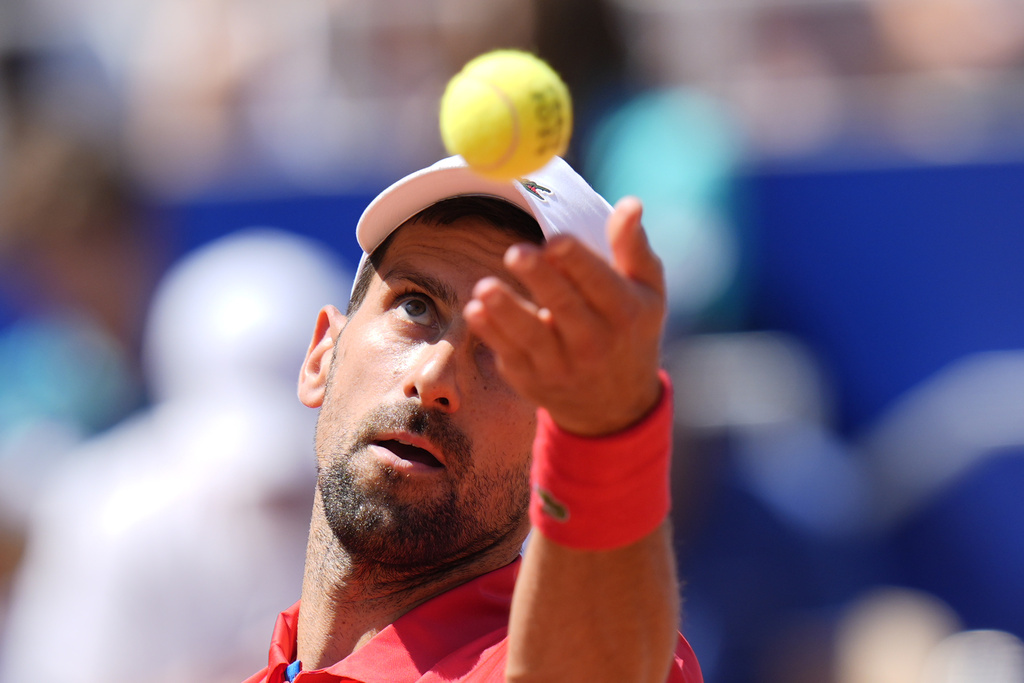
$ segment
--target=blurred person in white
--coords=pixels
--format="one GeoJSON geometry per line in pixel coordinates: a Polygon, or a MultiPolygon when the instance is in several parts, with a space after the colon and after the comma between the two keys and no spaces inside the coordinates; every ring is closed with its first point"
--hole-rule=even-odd
{"type": "Polygon", "coordinates": [[[316,467],[306,453],[315,416],[293,400],[294,368],[301,360],[306,342],[303,323],[323,305],[319,297],[348,290],[351,277],[311,240],[268,229],[251,229],[227,236],[188,255],[171,269],[156,292],[145,332],[144,362],[154,402],[151,408],[81,447],[47,491],[31,527],[27,552],[14,590],[0,681],[59,680],[72,682],[240,680],[264,653],[266,630],[282,604],[296,599],[316,467]]]}

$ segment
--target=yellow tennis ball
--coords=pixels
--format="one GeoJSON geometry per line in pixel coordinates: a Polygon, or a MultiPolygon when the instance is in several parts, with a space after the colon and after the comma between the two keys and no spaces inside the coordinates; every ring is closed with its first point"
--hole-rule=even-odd
{"type": "Polygon", "coordinates": [[[443,142],[449,153],[461,155],[473,170],[486,177],[501,180],[522,177],[541,168],[556,155],[563,155],[568,147],[572,130],[572,107],[568,89],[557,73],[546,62],[531,54],[516,50],[496,50],[470,60],[449,82],[440,103],[440,127],[443,142]]]}

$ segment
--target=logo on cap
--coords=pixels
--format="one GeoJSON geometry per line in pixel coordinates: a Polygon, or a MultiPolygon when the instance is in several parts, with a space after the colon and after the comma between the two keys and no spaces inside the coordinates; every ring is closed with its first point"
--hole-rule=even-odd
{"type": "Polygon", "coordinates": [[[541,194],[542,192],[548,195],[552,194],[552,190],[543,186],[542,186],[535,182],[527,179],[519,179],[518,182],[529,192],[541,201],[546,201],[547,197],[541,194]]]}

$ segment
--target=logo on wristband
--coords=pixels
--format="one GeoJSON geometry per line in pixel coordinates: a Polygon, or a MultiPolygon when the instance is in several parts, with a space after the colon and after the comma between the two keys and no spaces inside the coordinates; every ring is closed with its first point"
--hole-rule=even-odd
{"type": "Polygon", "coordinates": [[[559,522],[566,522],[570,518],[568,507],[557,499],[548,491],[539,486],[535,486],[536,492],[542,503],[542,510],[546,515],[559,522]]]}

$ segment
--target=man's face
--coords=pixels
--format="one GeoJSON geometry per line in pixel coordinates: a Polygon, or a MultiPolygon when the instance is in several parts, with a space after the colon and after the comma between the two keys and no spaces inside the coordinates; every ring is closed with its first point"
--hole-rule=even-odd
{"type": "Polygon", "coordinates": [[[352,555],[396,568],[434,566],[463,558],[510,539],[518,544],[526,533],[529,490],[529,461],[535,429],[535,408],[507,385],[498,372],[492,352],[469,332],[461,314],[475,283],[487,275],[505,276],[501,256],[516,239],[474,218],[465,218],[448,227],[411,222],[396,233],[362,303],[339,333],[316,433],[320,486],[326,517],[333,532],[352,555]]]}

